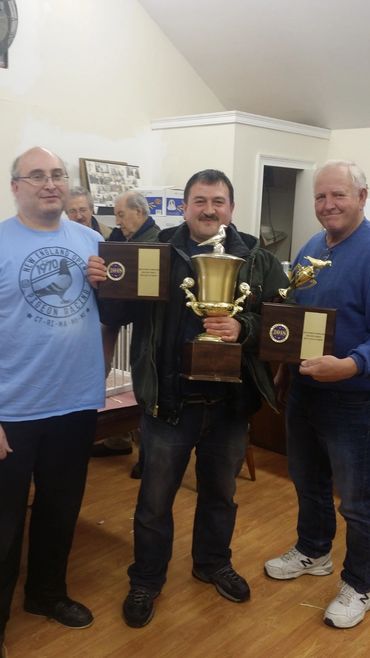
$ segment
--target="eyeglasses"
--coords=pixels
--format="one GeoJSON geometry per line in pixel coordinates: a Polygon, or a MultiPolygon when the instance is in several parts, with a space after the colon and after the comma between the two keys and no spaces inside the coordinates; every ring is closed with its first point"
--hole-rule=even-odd
{"type": "Polygon", "coordinates": [[[28,182],[32,185],[36,187],[40,187],[46,184],[50,179],[54,185],[63,184],[67,182],[70,176],[62,172],[55,172],[48,176],[48,175],[41,173],[33,173],[28,176],[17,176],[12,179],[15,181],[24,180],[28,182]]]}

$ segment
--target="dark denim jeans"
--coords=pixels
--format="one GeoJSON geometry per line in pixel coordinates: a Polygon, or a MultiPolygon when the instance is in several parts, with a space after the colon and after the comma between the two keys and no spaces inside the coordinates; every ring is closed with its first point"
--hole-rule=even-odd
{"type": "Polygon", "coordinates": [[[288,401],[287,422],[289,471],[296,488],[299,503],[297,548],[304,554],[316,558],[329,552],[336,532],[336,522],[333,495],[333,485],[341,500],[339,510],[347,524],[347,548],[341,577],[359,592],[370,592],[370,394],[361,392],[344,392],[314,388],[306,385],[294,384],[288,401]]]}
{"type": "Polygon", "coordinates": [[[239,417],[223,403],[212,404],[201,403],[185,405],[178,425],[173,426],[158,418],[143,416],[141,438],[145,456],[144,466],[134,523],[135,561],[128,570],[132,587],[144,586],[153,591],[160,591],[166,579],[167,566],[172,554],[173,532],[173,520],[172,509],[175,496],[181,482],[194,446],[196,450],[197,500],[193,532],[192,554],[194,566],[208,575],[230,562],[231,556],[230,544],[234,528],[237,507],[233,499],[236,487],[235,479],[242,465],[246,450],[247,420],[245,416],[239,417]]]}

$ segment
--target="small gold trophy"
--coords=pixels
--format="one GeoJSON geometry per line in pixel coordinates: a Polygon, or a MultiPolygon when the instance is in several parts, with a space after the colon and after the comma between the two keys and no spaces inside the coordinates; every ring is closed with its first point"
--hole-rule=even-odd
{"type": "Polygon", "coordinates": [[[294,267],[290,274],[290,283],[289,287],[284,289],[282,288],[278,290],[280,296],[285,300],[288,296],[290,292],[298,288],[309,288],[317,284],[316,277],[318,272],[325,267],[330,267],[333,263],[329,260],[320,260],[309,256],[303,257],[310,262],[310,265],[303,266],[299,264],[294,267]]]}
{"type": "MultiPolygon", "coordinates": [[[[198,299],[190,289],[195,285],[195,280],[190,277],[186,277],[180,287],[185,293],[187,300],[186,304],[199,317],[223,316],[232,317],[242,310],[244,301],[251,293],[248,283],[242,281],[239,285],[240,296],[234,300],[237,279],[240,268],[245,261],[240,258],[224,253],[223,242],[226,236],[226,226],[221,225],[217,234],[198,246],[213,245],[213,253],[195,255],[191,258],[197,275],[198,291],[198,299]]],[[[200,333],[193,342],[185,343],[182,375],[187,378],[192,379],[216,381],[233,381],[240,382],[241,347],[240,343],[225,343],[220,337],[207,333],[200,333]]]]}

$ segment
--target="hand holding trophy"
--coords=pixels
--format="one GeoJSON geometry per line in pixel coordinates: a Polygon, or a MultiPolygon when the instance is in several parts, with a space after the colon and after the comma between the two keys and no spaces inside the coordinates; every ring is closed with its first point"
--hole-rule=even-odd
{"type": "MultiPolygon", "coordinates": [[[[225,316],[233,317],[244,308],[242,304],[251,293],[248,283],[244,282],[239,284],[240,296],[234,300],[237,278],[240,269],[245,260],[225,253],[223,242],[226,236],[226,227],[221,225],[217,234],[197,246],[213,245],[213,253],[195,255],[191,258],[197,275],[198,291],[198,300],[190,288],[195,286],[195,280],[187,276],[179,287],[184,290],[187,300],[186,304],[199,317],[225,316]]],[[[226,343],[218,336],[207,333],[200,333],[193,342],[185,343],[183,376],[192,379],[216,381],[240,381],[241,347],[240,343],[226,343]]]]}
{"type": "MultiPolygon", "coordinates": [[[[335,327],[335,309],[305,307],[300,305],[264,303],[262,307],[262,321],[260,345],[260,358],[267,361],[274,361],[298,363],[303,359],[318,357],[332,352],[332,346],[335,327]]],[[[281,288],[277,291],[282,299],[286,300],[294,290],[310,288],[317,284],[316,277],[321,270],[332,265],[331,260],[320,260],[306,255],[305,258],[310,264],[305,266],[298,264],[293,268],[290,277],[290,285],[286,288],[281,288]]]]}

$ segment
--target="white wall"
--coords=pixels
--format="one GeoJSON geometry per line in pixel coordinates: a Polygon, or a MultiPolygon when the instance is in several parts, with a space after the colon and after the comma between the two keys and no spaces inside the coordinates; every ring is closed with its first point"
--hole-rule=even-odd
{"type": "Polygon", "coordinates": [[[9,169],[14,158],[25,149],[38,144],[54,150],[67,162],[72,184],[78,183],[78,157],[89,157],[122,161],[140,165],[143,185],[166,184],[153,169],[153,151],[158,158],[161,145],[150,129],[150,121],[158,117],[191,113],[218,111],[224,109],[219,101],[147,14],[136,0],[62,0],[17,0],[19,23],[17,35],[9,51],[9,69],[0,69],[0,181],[1,219],[11,214],[14,206],[9,187],[9,169]]]}
{"type": "Polygon", "coordinates": [[[222,169],[232,180],[234,167],[235,129],[234,125],[196,126],[188,128],[175,128],[159,130],[155,130],[158,150],[153,154],[155,175],[158,183],[165,181],[165,184],[183,187],[190,176],[197,171],[209,168],[222,169]]]}
{"type": "MultiPolygon", "coordinates": [[[[223,106],[136,0],[64,0],[60,2],[49,0],[18,0],[19,28],[9,52],[9,70],[0,69],[0,182],[1,218],[11,215],[14,207],[9,187],[9,168],[16,155],[35,144],[44,145],[60,154],[67,164],[73,185],[78,182],[78,157],[89,157],[124,161],[141,166],[141,186],[183,185],[194,171],[208,167],[222,168],[233,181],[236,194],[235,222],[243,230],[258,235],[261,192],[261,158],[283,159],[290,167],[292,159],[306,161],[308,169],[330,157],[353,158],[364,168],[370,181],[370,129],[333,131],[330,140],[249,125],[206,125],[152,131],[151,121],[164,117],[223,112],[223,106]]],[[[317,229],[308,175],[297,188],[293,242],[298,246],[317,229]]]]}
{"type": "MultiPolygon", "coordinates": [[[[318,160],[325,159],[328,149],[328,140],[309,136],[250,126],[239,125],[236,129],[235,144],[234,173],[233,177],[238,205],[238,226],[243,229],[255,235],[259,235],[260,207],[262,181],[260,174],[260,158],[281,161],[287,167],[294,167],[294,162],[299,161],[304,163],[310,169],[318,160]]],[[[312,213],[312,203],[306,208],[301,218],[302,223],[308,221],[312,213]]]]}
{"type": "MultiPolygon", "coordinates": [[[[182,185],[193,172],[208,167],[222,169],[231,179],[235,189],[235,205],[234,220],[239,229],[258,236],[260,224],[260,205],[262,193],[262,181],[260,169],[261,156],[266,156],[284,162],[286,167],[294,166],[291,162],[302,161],[310,170],[319,161],[326,159],[328,150],[328,139],[297,134],[247,125],[232,124],[208,125],[185,127],[156,128],[155,132],[159,148],[154,157],[156,161],[155,167],[158,179],[174,185],[182,185]]],[[[313,214],[312,194],[310,202],[300,216],[300,221],[306,223],[311,221],[313,214]]]]}
{"type": "MultiPolygon", "coordinates": [[[[354,160],[365,172],[369,184],[370,184],[370,126],[369,128],[345,130],[336,130],[332,131],[329,145],[328,158],[333,159],[345,159],[354,160]]],[[[370,124],[370,115],[369,122],[370,124]]]]}

